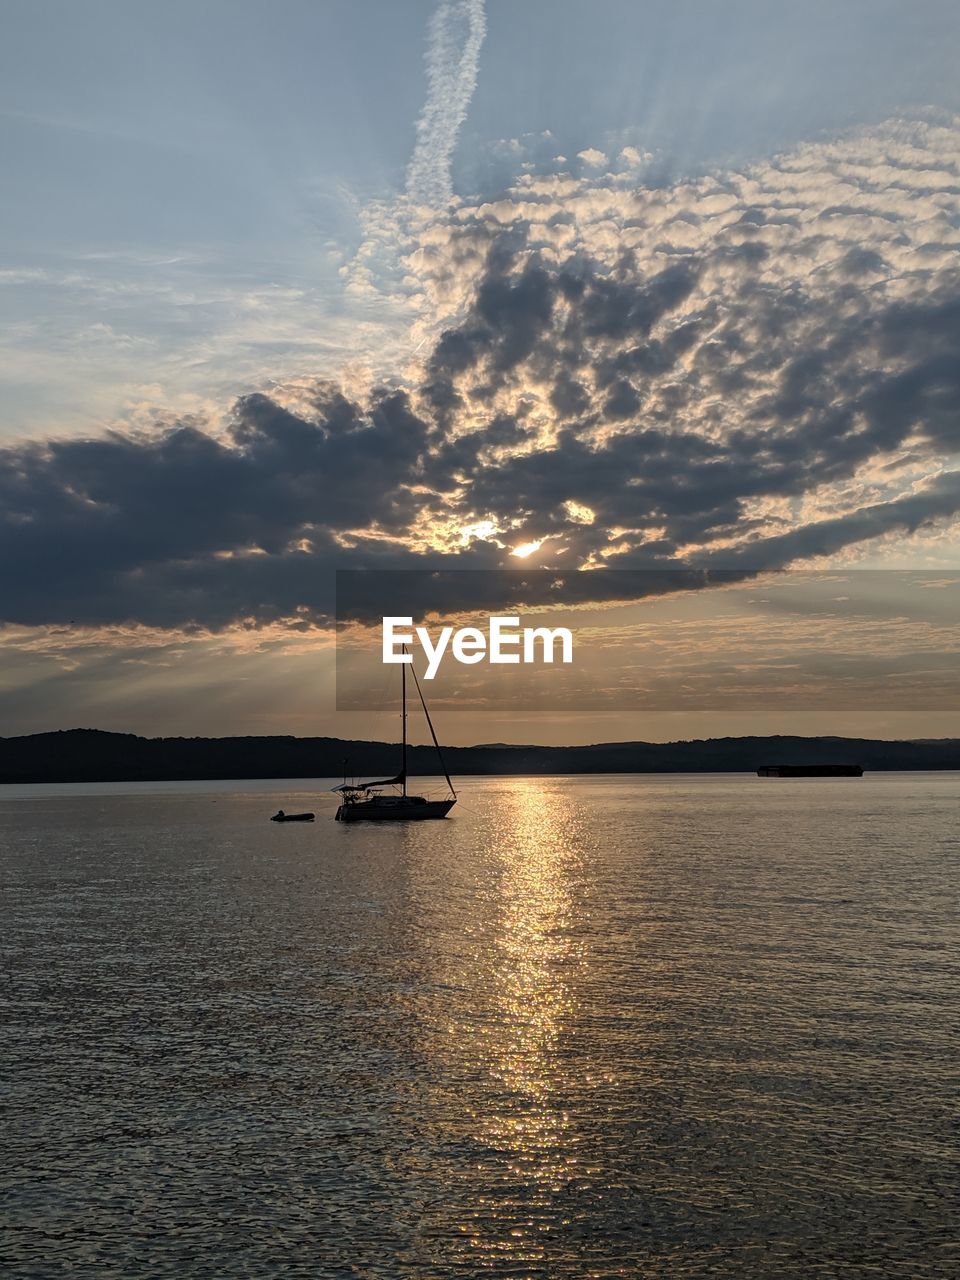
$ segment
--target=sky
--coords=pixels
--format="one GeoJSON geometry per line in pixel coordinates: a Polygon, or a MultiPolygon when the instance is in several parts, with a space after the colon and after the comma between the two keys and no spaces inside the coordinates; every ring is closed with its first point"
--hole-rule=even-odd
{"type": "MultiPolygon", "coordinates": [[[[636,627],[685,628],[684,662],[653,699],[513,704],[490,682],[468,703],[438,688],[449,741],[584,741],[751,732],[960,733],[949,694],[937,684],[955,657],[945,616],[958,568],[960,319],[960,10],[954,3],[595,3],[483,0],[164,4],[1,2],[0,157],[6,177],[0,236],[0,735],[83,725],[149,733],[392,733],[371,712],[334,710],[335,569],[505,568],[737,570],[886,571],[884,636],[876,628],[876,594],[838,587],[828,648],[835,677],[846,679],[869,634],[879,658],[854,698],[795,697],[789,706],[749,695],[716,655],[718,617],[727,636],[737,583],[626,610],[599,576],[583,648],[585,673],[617,657],[621,691],[654,661],[636,627]],[[922,669],[935,684],[896,698],[922,669]]],[[[809,638],[809,614],[796,607],[776,642],[780,663],[809,638]]]]}

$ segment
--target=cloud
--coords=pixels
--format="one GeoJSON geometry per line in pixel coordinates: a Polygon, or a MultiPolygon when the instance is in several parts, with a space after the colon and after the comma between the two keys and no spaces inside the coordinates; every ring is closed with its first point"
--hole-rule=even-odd
{"type": "Polygon", "coordinates": [[[635,147],[629,145],[622,148],[619,153],[619,160],[624,165],[633,168],[638,168],[643,165],[649,163],[653,158],[651,154],[647,152],[641,152],[635,147]]]}
{"type": "Polygon", "coordinates": [[[450,166],[457,138],[476,85],[480,51],[485,33],[484,0],[442,0],[430,21],[426,59],[428,90],[427,99],[417,125],[417,141],[407,172],[406,193],[414,203],[435,206],[447,205],[452,197],[450,166]]]}
{"type": "Polygon", "coordinates": [[[605,153],[595,148],[589,148],[577,153],[578,157],[586,166],[593,168],[599,168],[608,165],[608,159],[605,153]]]}
{"type": "MultiPolygon", "coordinates": [[[[497,202],[465,203],[445,229],[450,260],[469,263],[475,284],[463,317],[443,332],[428,362],[427,393],[467,432],[491,410],[517,412],[541,424],[538,448],[527,448],[513,464],[464,476],[471,519],[536,516],[535,536],[557,525],[555,501],[605,502],[605,524],[624,527],[617,551],[640,547],[647,527],[668,525],[678,545],[752,534],[768,522],[895,499],[936,475],[956,445],[958,268],[956,122],[904,122],[784,156],[743,174],[730,173],[665,187],[627,188],[616,173],[593,179],[548,176],[522,181],[497,202]],[[469,253],[485,258],[478,276],[469,253]]],[[[441,250],[434,247],[435,274],[446,282],[441,250]]]]}
{"type": "Polygon", "coordinates": [[[75,621],[87,625],[133,620],[162,627],[194,622],[216,628],[248,617],[257,621],[331,613],[330,589],[313,571],[322,562],[329,567],[349,543],[344,531],[376,525],[386,545],[391,533],[408,526],[419,508],[410,486],[427,438],[427,425],[410,411],[403,393],[379,392],[362,408],[323,383],[316,388],[312,413],[294,413],[262,394],[239,400],[226,435],[217,437],[189,423],[134,436],[113,433],[101,438],[33,443],[6,451],[0,479],[4,557],[0,575],[4,619],[28,623],[75,621]]]}
{"type": "Polygon", "coordinates": [[[428,213],[395,247],[423,318],[419,351],[387,385],[370,390],[308,378],[239,400],[222,430],[198,417],[89,439],[53,439],[8,447],[0,457],[0,618],[22,624],[136,622],[158,627],[311,626],[330,623],[333,567],[502,567],[518,543],[542,543],[528,564],[561,568],[569,597],[617,598],[598,569],[753,570],[823,558],[855,558],[868,545],[952,525],[960,514],[960,482],[949,468],[960,443],[960,145],[960,125],[952,120],[900,122],[799,149],[751,169],[644,187],[623,172],[524,175],[496,201],[459,200],[450,211],[428,213]],[[593,569],[574,585],[569,570],[593,569]]]}

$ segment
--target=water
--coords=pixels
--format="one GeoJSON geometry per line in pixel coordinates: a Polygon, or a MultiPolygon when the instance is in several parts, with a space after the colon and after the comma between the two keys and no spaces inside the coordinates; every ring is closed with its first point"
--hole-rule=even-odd
{"type": "Polygon", "coordinates": [[[558,1280],[593,1277],[954,1277],[960,1273],[957,1224],[960,775],[882,775],[855,781],[704,777],[469,780],[448,822],[368,827],[332,823],[334,800],[294,782],[0,788],[4,962],[4,1276],[529,1277],[558,1280]],[[265,821],[277,807],[318,810],[314,826],[282,826],[265,821]]]}

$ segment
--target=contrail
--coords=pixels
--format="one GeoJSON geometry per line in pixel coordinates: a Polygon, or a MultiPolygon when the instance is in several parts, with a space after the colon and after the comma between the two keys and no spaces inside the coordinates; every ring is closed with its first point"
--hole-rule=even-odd
{"type": "Polygon", "coordinates": [[[457,138],[476,85],[479,55],[486,28],[483,0],[443,0],[430,20],[426,57],[428,88],[427,100],[416,126],[417,140],[407,173],[406,194],[415,203],[438,205],[448,203],[452,196],[450,165],[457,138]]]}

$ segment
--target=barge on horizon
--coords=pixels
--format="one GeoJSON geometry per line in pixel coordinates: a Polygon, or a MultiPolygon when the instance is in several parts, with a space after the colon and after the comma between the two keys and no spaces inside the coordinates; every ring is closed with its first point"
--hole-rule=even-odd
{"type": "Polygon", "coordinates": [[[863,777],[864,769],[858,764],[782,764],[780,765],[764,765],[757,768],[758,777],[863,777]]]}

